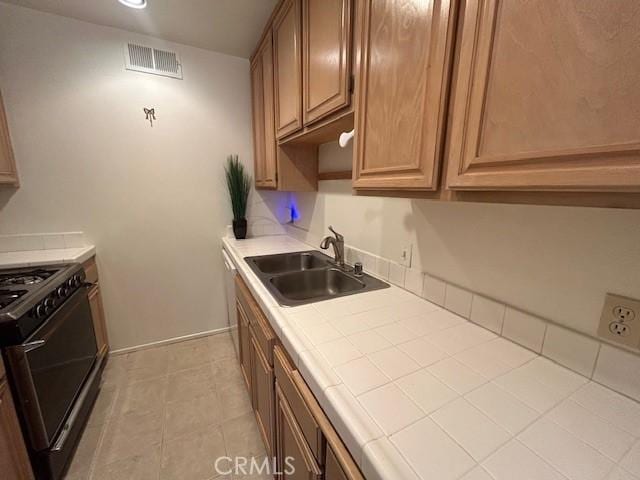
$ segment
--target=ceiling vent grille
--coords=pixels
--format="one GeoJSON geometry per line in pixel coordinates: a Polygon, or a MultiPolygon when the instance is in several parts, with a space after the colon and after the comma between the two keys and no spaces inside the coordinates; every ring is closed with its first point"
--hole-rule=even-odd
{"type": "Polygon", "coordinates": [[[182,71],[182,66],[178,54],[174,52],[153,48],[132,43],[125,44],[125,68],[129,70],[181,79],[183,78],[182,71]]]}

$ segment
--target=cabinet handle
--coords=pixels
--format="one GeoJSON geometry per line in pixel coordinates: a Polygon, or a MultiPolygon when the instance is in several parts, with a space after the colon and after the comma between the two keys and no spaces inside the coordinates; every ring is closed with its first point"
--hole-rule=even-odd
{"type": "Polygon", "coordinates": [[[349,132],[345,132],[341,133],[339,139],[339,143],[340,147],[345,148],[354,136],[355,131],[354,129],[349,132]]]}

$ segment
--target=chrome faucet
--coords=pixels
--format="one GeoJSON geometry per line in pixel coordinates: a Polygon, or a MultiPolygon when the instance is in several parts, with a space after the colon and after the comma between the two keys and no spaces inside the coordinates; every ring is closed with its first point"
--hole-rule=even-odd
{"type": "Polygon", "coordinates": [[[329,230],[335,235],[335,238],[331,236],[327,236],[321,241],[320,248],[324,249],[328,249],[331,244],[333,246],[335,258],[335,262],[340,268],[345,269],[344,248],[344,237],[340,234],[334,230],[332,226],[329,226],[329,230]]]}

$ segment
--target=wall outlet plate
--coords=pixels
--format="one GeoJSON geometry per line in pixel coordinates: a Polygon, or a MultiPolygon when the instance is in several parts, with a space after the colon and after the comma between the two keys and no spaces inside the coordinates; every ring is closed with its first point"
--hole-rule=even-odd
{"type": "Polygon", "coordinates": [[[640,348],[640,301],[612,294],[607,294],[605,300],[598,330],[598,335],[602,338],[636,349],[640,348]]]}
{"type": "Polygon", "coordinates": [[[408,244],[404,246],[403,246],[400,253],[399,259],[399,263],[404,266],[407,267],[411,267],[412,255],[412,244],[408,244]]]}

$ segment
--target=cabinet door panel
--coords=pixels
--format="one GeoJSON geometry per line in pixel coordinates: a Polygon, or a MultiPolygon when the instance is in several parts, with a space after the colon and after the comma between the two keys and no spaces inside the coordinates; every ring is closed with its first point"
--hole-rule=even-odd
{"type": "Polygon", "coordinates": [[[285,0],[274,22],[273,29],[274,53],[276,133],[279,139],[298,130],[302,127],[302,76],[301,53],[301,13],[300,0],[285,0]]]}
{"type": "MultiPolygon", "coordinates": [[[[17,480],[28,480],[33,479],[33,475],[16,413],[9,388],[6,381],[0,381],[0,468],[2,478],[17,480]]],[[[0,364],[3,362],[0,358],[0,364]]]]}
{"type": "Polygon", "coordinates": [[[254,154],[254,174],[256,187],[261,186],[262,179],[264,178],[265,160],[265,142],[264,137],[265,133],[264,116],[263,83],[262,74],[263,76],[262,59],[259,53],[251,65],[252,106],[252,120],[253,132],[254,154]]]}
{"type": "Polygon", "coordinates": [[[99,286],[92,287],[88,294],[88,298],[91,311],[98,350],[100,355],[104,355],[108,349],[108,339],[105,321],[103,305],[99,286]]]}
{"type": "Polygon", "coordinates": [[[276,145],[274,121],[274,104],[273,55],[272,34],[268,32],[254,57],[251,67],[252,99],[253,111],[254,157],[254,167],[255,182],[256,188],[276,188],[276,145]]]}
{"type": "Polygon", "coordinates": [[[281,474],[281,480],[319,480],[321,477],[321,471],[313,457],[298,425],[282,392],[279,388],[276,381],[276,419],[277,441],[277,456],[278,470],[281,474]]]}
{"type": "Polygon", "coordinates": [[[11,143],[11,141],[1,93],[0,94],[0,184],[7,184],[15,186],[19,185],[16,168],[14,155],[11,143]]]}
{"type": "Polygon", "coordinates": [[[360,70],[360,78],[357,95],[354,188],[437,190],[446,101],[447,86],[453,30],[454,3],[444,0],[430,2],[399,0],[374,0],[361,3],[358,14],[362,24],[360,70]]]}
{"type": "Polygon", "coordinates": [[[274,373],[254,337],[251,340],[251,350],[253,370],[252,386],[253,388],[253,405],[258,426],[264,442],[267,453],[270,457],[274,454],[273,443],[273,427],[274,415],[273,411],[274,395],[274,373]]]}
{"type": "Polygon", "coordinates": [[[351,35],[351,18],[352,0],[303,0],[303,49],[304,121],[306,125],[348,105],[350,101],[349,87],[351,74],[350,67],[351,63],[350,58],[352,40],[351,35]]]}
{"type": "Polygon", "coordinates": [[[325,480],[349,480],[349,477],[345,473],[339,463],[331,447],[327,447],[327,451],[325,467],[325,480]]]}
{"type": "Polygon", "coordinates": [[[251,346],[249,326],[249,322],[242,306],[239,302],[236,302],[237,313],[238,317],[238,325],[239,357],[241,372],[248,390],[251,394],[251,346]]]}
{"type": "Polygon", "coordinates": [[[637,2],[561,0],[535,0],[527,2],[488,0],[467,0],[462,11],[458,69],[454,86],[449,156],[448,187],[462,190],[556,190],[579,191],[640,190],[640,74],[640,6],[637,2]]]}

